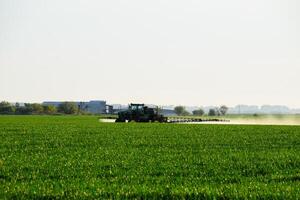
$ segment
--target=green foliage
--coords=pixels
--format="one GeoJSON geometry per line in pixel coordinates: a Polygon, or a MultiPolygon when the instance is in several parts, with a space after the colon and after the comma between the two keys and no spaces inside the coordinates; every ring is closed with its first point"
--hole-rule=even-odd
{"type": "Polygon", "coordinates": [[[178,115],[184,116],[185,115],[189,115],[191,114],[187,111],[186,110],[184,106],[177,106],[174,108],[174,112],[178,115]]]}
{"type": "Polygon", "coordinates": [[[32,112],[38,114],[42,114],[44,111],[43,106],[41,104],[35,103],[33,104],[31,104],[32,110],[32,112]]]}
{"type": "Polygon", "coordinates": [[[16,114],[22,114],[20,115],[28,114],[32,114],[34,109],[33,110],[32,104],[28,103],[25,103],[24,106],[17,106],[16,109],[16,114]]]}
{"type": "Polygon", "coordinates": [[[56,107],[52,105],[43,105],[43,112],[46,114],[55,114],[57,111],[56,107]]]}
{"type": "Polygon", "coordinates": [[[198,116],[203,116],[205,113],[203,109],[197,109],[199,110],[195,110],[193,111],[193,115],[198,116]]]}
{"type": "Polygon", "coordinates": [[[153,199],[298,199],[300,194],[300,176],[299,172],[300,162],[300,126],[265,126],[235,125],[197,125],[177,124],[99,123],[97,117],[91,116],[0,116],[0,199],[153,199]]]}
{"type": "Polygon", "coordinates": [[[63,102],[63,103],[59,105],[58,109],[58,113],[59,112],[66,114],[74,114],[78,113],[78,105],[77,107],[76,103],[72,102],[63,102]]]}
{"type": "Polygon", "coordinates": [[[19,114],[23,115],[34,114],[55,114],[56,112],[56,107],[52,106],[44,106],[41,104],[35,103],[31,104],[29,103],[25,103],[24,106],[20,106],[20,104],[18,103],[14,106],[7,102],[3,101],[4,102],[0,102],[0,114],[19,114]]]}
{"type": "Polygon", "coordinates": [[[184,116],[188,116],[192,114],[187,111],[187,110],[183,110],[185,111],[180,115],[184,116]]]}
{"type": "Polygon", "coordinates": [[[221,107],[220,105],[219,111],[221,115],[226,115],[227,111],[228,111],[228,107],[226,105],[222,105],[221,107]]]}
{"type": "Polygon", "coordinates": [[[12,106],[9,102],[3,101],[1,102],[0,103],[0,114],[12,114],[15,112],[15,108],[16,107],[12,106]]]}
{"type": "Polygon", "coordinates": [[[208,116],[216,116],[217,114],[217,113],[216,109],[209,109],[208,116]]]}

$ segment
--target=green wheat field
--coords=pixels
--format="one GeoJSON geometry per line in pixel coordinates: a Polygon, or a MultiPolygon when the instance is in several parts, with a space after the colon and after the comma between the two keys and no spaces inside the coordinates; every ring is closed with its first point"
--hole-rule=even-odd
{"type": "Polygon", "coordinates": [[[178,124],[142,123],[100,123],[96,116],[0,116],[0,199],[300,199],[300,126],[240,125],[178,124]]]}

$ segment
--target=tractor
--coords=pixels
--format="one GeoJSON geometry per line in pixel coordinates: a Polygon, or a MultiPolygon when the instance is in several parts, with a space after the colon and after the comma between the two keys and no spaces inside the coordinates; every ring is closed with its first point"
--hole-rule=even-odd
{"type": "Polygon", "coordinates": [[[116,120],[116,122],[129,122],[133,121],[138,122],[167,122],[167,118],[160,114],[159,115],[159,111],[158,107],[154,108],[151,108],[142,104],[135,104],[131,103],[128,108],[127,110],[121,111],[118,113],[118,117],[116,120]]]}

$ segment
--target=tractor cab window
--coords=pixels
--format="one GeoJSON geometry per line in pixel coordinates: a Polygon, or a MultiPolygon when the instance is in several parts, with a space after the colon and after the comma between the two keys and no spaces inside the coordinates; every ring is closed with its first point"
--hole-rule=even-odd
{"type": "Polygon", "coordinates": [[[136,105],[132,106],[131,105],[131,110],[138,110],[138,106],[134,106],[136,105]]]}
{"type": "Polygon", "coordinates": [[[134,111],[143,111],[144,110],[144,106],[142,105],[131,105],[131,110],[134,111]]]}

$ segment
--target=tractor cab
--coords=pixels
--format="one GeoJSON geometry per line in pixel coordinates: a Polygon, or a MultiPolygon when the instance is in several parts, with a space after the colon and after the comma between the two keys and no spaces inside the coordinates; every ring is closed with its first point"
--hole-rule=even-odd
{"type": "Polygon", "coordinates": [[[130,121],[139,121],[144,118],[144,117],[147,112],[147,107],[143,104],[130,104],[129,106],[129,110],[131,114],[131,116],[127,119],[130,121]]]}

